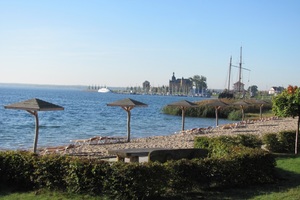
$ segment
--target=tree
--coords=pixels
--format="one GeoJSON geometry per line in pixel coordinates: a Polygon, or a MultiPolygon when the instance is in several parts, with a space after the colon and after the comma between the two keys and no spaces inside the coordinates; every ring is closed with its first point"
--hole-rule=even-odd
{"type": "Polygon", "coordinates": [[[299,153],[298,152],[298,138],[299,132],[300,112],[300,87],[299,89],[296,85],[294,87],[290,85],[290,86],[280,94],[274,97],[272,101],[273,105],[272,110],[276,116],[287,117],[294,117],[298,116],[296,133],[295,142],[295,154],[299,153]]]}
{"type": "Polygon", "coordinates": [[[207,88],[207,85],[206,81],[207,81],[206,77],[197,75],[195,75],[191,78],[190,79],[193,83],[196,88],[196,93],[202,93],[202,90],[207,88]]]}
{"type": "Polygon", "coordinates": [[[258,91],[258,87],[255,85],[251,85],[253,86],[249,86],[248,90],[250,94],[251,98],[253,96],[257,96],[256,95],[258,91]]]}

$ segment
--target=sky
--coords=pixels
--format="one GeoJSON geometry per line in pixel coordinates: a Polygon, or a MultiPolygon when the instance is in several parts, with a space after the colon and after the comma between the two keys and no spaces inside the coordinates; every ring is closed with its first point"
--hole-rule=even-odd
{"type": "MultiPolygon", "coordinates": [[[[232,64],[238,67],[240,60],[240,50],[242,46],[242,67],[249,70],[242,70],[242,81],[246,88],[253,85],[257,85],[259,90],[268,90],[273,86],[300,85],[300,0],[141,0],[45,0],[41,1],[33,0],[0,0],[0,83],[50,84],[59,85],[97,85],[111,87],[118,87],[141,86],[146,79],[154,87],[168,85],[174,71],[176,78],[187,78],[199,75],[207,78],[208,89],[227,89],[230,56],[232,56],[232,64]]],[[[238,68],[232,66],[231,83],[238,82],[238,68]]]]}

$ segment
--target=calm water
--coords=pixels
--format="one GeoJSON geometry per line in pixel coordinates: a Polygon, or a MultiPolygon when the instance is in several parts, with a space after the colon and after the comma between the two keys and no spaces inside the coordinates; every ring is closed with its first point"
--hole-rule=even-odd
{"type": "MultiPolygon", "coordinates": [[[[203,98],[163,96],[137,95],[129,95],[109,93],[86,92],[79,89],[70,89],[35,87],[26,87],[0,86],[0,149],[27,149],[32,148],[34,136],[35,122],[34,117],[25,111],[18,110],[4,109],[4,106],[10,104],[34,98],[38,98],[64,107],[65,111],[43,111],[39,112],[40,129],[39,134],[38,147],[69,144],[71,139],[83,139],[98,135],[101,136],[127,136],[127,113],[119,107],[110,107],[105,104],[126,98],[131,98],[144,103],[148,104],[148,107],[140,107],[134,108],[131,112],[131,137],[133,138],[172,134],[181,130],[181,116],[173,116],[162,114],[161,109],[167,104],[185,99],[191,101],[199,101],[203,98]]],[[[202,127],[215,126],[215,119],[193,118],[186,118],[185,123],[185,129],[189,129],[197,127],[202,127]]],[[[230,123],[226,120],[220,120],[219,124],[230,123]]]]}

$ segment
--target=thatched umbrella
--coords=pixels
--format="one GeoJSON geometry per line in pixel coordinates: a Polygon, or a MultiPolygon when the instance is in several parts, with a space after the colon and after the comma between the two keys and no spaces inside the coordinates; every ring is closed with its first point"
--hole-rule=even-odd
{"type": "Polygon", "coordinates": [[[32,99],[21,102],[12,104],[5,106],[3,106],[7,109],[12,109],[25,110],[31,114],[35,117],[36,128],[35,129],[35,136],[33,148],[33,152],[36,153],[38,138],[39,130],[39,126],[38,111],[51,111],[64,110],[64,108],[60,106],[38,99],[34,98],[32,99]]]}
{"type": "Polygon", "coordinates": [[[128,136],[127,137],[127,141],[130,142],[130,126],[131,110],[135,107],[145,107],[148,105],[141,102],[128,98],[126,99],[125,99],[114,102],[107,104],[107,106],[118,106],[124,109],[127,113],[127,132],[128,136]]]}
{"type": "Polygon", "coordinates": [[[260,106],[260,119],[262,119],[262,107],[266,104],[268,104],[266,101],[254,99],[255,100],[250,100],[252,101],[248,103],[258,105],[260,106]]]}
{"type": "Polygon", "coordinates": [[[210,101],[206,104],[204,105],[214,106],[215,110],[216,120],[216,127],[218,127],[218,110],[222,107],[228,106],[229,105],[220,100],[213,100],[211,101],[210,101]]]}
{"type": "Polygon", "coordinates": [[[245,117],[244,113],[244,109],[245,107],[251,105],[243,100],[240,101],[234,102],[233,105],[237,105],[240,106],[242,113],[242,120],[243,122],[245,117]]]}
{"type": "Polygon", "coordinates": [[[179,107],[181,109],[182,113],[182,131],[184,131],[185,117],[185,110],[190,107],[194,107],[198,106],[198,105],[192,102],[186,100],[182,100],[182,101],[172,103],[167,105],[168,106],[172,106],[179,107]]]}

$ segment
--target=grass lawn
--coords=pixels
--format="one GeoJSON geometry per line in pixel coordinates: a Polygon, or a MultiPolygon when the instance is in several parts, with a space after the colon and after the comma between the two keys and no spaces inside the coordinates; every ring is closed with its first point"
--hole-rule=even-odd
{"type": "Polygon", "coordinates": [[[300,155],[277,155],[277,166],[276,168],[280,176],[280,180],[277,184],[255,186],[244,188],[234,188],[228,189],[221,191],[215,191],[205,192],[200,195],[194,197],[196,199],[223,200],[236,200],[234,199],[243,200],[276,200],[300,200],[300,155]]]}
{"type": "MultiPolygon", "coordinates": [[[[277,155],[277,166],[276,168],[280,176],[280,180],[277,184],[255,186],[244,188],[233,188],[220,191],[221,190],[215,190],[192,193],[187,195],[169,198],[167,199],[184,199],[188,200],[197,199],[220,200],[234,200],[236,199],[241,200],[245,199],[250,200],[296,200],[300,199],[300,156],[290,155],[277,155]]],[[[93,197],[85,195],[75,195],[57,192],[48,192],[44,191],[21,193],[15,193],[0,191],[0,200],[30,200],[34,199],[37,200],[83,200],[87,199],[96,200],[108,200],[108,198],[102,197],[93,197]]]]}

